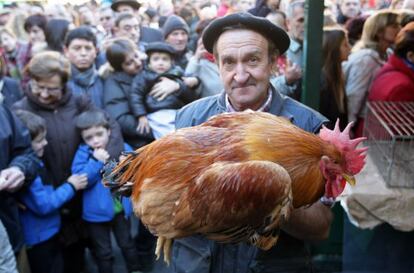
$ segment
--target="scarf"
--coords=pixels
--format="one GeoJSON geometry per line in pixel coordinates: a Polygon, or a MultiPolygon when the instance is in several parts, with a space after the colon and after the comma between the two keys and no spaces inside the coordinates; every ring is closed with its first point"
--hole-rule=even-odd
{"type": "Polygon", "coordinates": [[[213,63],[215,63],[215,59],[214,55],[208,52],[207,51],[204,55],[204,58],[209,61],[213,63]]]}
{"type": "Polygon", "coordinates": [[[88,69],[84,71],[81,71],[77,69],[73,64],[71,67],[72,74],[71,78],[76,84],[85,88],[86,88],[92,85],[95,81],[98,76],[98,73],[96,69],[95,65],[93,65],[88,69]]]}

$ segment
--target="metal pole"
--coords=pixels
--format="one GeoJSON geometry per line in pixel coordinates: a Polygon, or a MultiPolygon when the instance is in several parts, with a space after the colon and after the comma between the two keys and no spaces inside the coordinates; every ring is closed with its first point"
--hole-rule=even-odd
{"type": "Polygon", "coordinates": [[[305,7],[305,34],[303,48],[303,62],[304,70],[303,81],[302,102],[308,106],[316,110],[319,110],[320,91],[320,83],[322,59],[322,45],[323,23],[324,0],[306,0],[305,7]]]}

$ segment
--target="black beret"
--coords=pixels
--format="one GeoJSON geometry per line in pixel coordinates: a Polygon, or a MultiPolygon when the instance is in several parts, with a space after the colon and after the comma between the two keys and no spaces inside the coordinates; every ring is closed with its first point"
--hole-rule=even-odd
{"type": "Polygon", "coordinates": [[[146,54],[149,55],[154,52],[162,52],[172,55],[170,56],[175,56],[176,52],[174,48],[172,46],[165,42],[152,42],[147,45],[145,49],[146,54]]]}
{"type": "Polygon", "coordinates": [[[111,5],[111,9],[115,11],[117,11],[118,6],[121,5],[126,5],[131,6],[134,10],[138,10],[140,8],[141,4],[136,0],[115,0],[111,5]]]}
{"type": "Polygon", "coordinates": [[[206,28],[203,32],[202,36],[202,40],[205,48],[208,52],[213,53],[213,47],[215,43],[218,39],[221,34],[225,31],[224,28],[235,26],[241,26],[241,28],[255,31],[259,33],[273,42],[281,55],[289,48],[290,43],[290,39],[287,33],[282,29],[277,26],[266,19],[261,17],[258,17],[246,12],[241,12],[239,13],[235,13],[213,20],[206,28]]]}

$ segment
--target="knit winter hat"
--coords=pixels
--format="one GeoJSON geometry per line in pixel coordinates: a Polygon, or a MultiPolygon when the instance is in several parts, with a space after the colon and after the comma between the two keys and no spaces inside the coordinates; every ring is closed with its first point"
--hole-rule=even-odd
{"type": "Polygon", "coordinates": [[[185,21],[184,20],[184,19],[176,15],[173,15],[169,17],[168,18],[165,22],[162,29],[164,38],[165,39],[169,34],[175,30],[182,30],[186,31],[187,35],[190,32],[189,27],[185,21]]]}

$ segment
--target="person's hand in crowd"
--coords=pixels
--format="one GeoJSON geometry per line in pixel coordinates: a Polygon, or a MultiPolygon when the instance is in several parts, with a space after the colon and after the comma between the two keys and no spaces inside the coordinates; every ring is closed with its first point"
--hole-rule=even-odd
{"type": "Polygon", "coordinates": [[[204,57],[207,52],[207,51],[204,46],[202,42],[202,39],[201,38],[198,40],[197,47],[196,51],[194,55],[198,62],[201,58],[203,58],[204,57]]]}
{"type": "Polygon", "coordinates": [[[296,63],[292,63],[288,58],[286,62],[285,75],[285,79],[287,84],[290,85],[297,81],[298,80],[302,77],[302,71],[301,67],[297,64],[296,63]]]}
{"type": "Polygon", "coordinates": [[[141,134],[148,133],[150,133],[150,128],[148,120],[146,116],[140,116],[138,120],[138,125],[136,131],[141,134]]]}
{"type": "Polygon", "coordinates": [[[161,77],[160,81],[158,82],[154,85],[149,93],[150,96],[152,96],[159,101],[161,101],[171,94],[179,90],[179,84],[175,81],[172,80],[165,77],[161,77]]]}
{"type": "Polygon", "coordinates": [[[192,88],[196,86],[197,86],[198,82],[199,81],[197,77],[182,77],[182,79],[184,83],[187,87],[192,88]]]}
{"type": "Polygon", "coordinates": [[[93,156],[98,160],[104,163],[106,163],[109,159],[110,157],[109,152],[102,148],[98,148],[93,151],[93,156]]]}
{"type": "Polygon", "coordinates": [[[21,188],[24,182],[25,178],[25,176],[21,169],[17,167],[13,166],[3,170],[0,173],[0,191],[1,191],[5,190],[10,192],[14,192],[21,188]]]}
{"type": "Polygon", "coordinates": [[[87,175],[85,174],[73,174],[75,175],[71,175],[68,179],[68,183],[69,183],[73,186],[76,191],[82,190],[82,189],[86,188],[87,184],[88,184],[87,175]]]}

